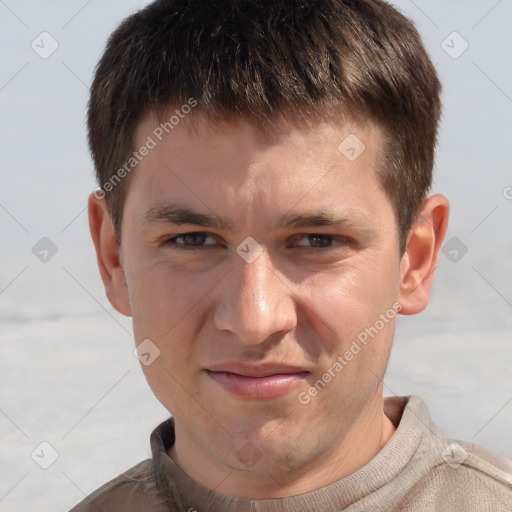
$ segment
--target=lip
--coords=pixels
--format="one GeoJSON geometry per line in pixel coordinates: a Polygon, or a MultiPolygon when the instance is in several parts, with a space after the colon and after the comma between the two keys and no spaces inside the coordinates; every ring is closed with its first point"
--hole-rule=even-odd
{"type": "Polygon", "coordinates": [[[289,392],[304,380],[310,372],[301,368],[287,365],[277,364],[267,364],[255,365],[235,364],[232,363],[228,364],[215,366],[206,370],[206,374],[217,384],[231,393],[245,399],[262,400],[276,398],[289,392]]]}

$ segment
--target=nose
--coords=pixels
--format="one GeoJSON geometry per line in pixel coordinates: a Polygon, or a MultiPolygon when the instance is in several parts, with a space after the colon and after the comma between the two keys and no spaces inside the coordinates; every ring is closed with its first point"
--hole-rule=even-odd
{"type": "Polygon", "coordinates": [[[290,288],[285,278],[273,265],[265,251],[256,260],[250,263],[235,255],[234,267],[222,282],[222,287],[214,313],[214,324],[220,331],[227,331],[235,335],[240,342],[246,345],[252,345],[261,344],[277,333],[283,334],[293,329],[297,324],[296,304],[293,298],[293,292],[290,288]]]}

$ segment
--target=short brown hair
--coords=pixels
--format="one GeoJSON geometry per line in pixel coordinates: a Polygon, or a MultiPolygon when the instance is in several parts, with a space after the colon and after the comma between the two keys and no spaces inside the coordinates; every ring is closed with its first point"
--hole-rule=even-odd
{"type": "Polygon", "coordinates": [[[161,112],[173,105],[184,105],[193,97],[200,111],[215,123],[237,114],[252,120],[261,126],[279,114],[295,113],[307,120],[324,111],[338,111],[360,119],[372,119],[383,129],[385,158],[380,173],[381,181],[395,208],[400,237],[400,248],[403,253],[408,232],[431,185],[437,129],[441,109],[439,80],[418,33],[410,21],[383,0],[157,0],[123,21],[111,36],[97,68],[91,90],[88,113],[89,142],[99,183],[103,190],[119,243],[123,207],[128,181],[124,179],[110,187],[103,187],[123,165],[134,151],[132,139],[135,126],[149,109],[161,112]]]}

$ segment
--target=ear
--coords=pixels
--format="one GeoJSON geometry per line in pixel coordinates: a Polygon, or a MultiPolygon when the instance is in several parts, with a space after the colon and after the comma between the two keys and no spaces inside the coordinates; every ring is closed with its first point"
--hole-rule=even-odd
{"type": "Polygon", "coordinates": [[[399,301],[402,306],[400,313],[408,315],[418,313],[425,309],[429,301],[433,278],[443,241],[447,230],[449,211],[449,203],[444,196],[436,194],[425,199],[417,219],[414,223],[409,233],[405,252],[401,260],[401,283],[399,295],[399,301]]]}
{"type": "Polygon", "coordinates": [[[105,199],[96,197],[95,192],[89,196],[88,205],[89,225],[96,252],[98,265],[100,273],[105,289],[107,297],[114,308],[121,313],[127,316],[131,316],[131,310],[129,300],[128,291],[124,271],[122,267],[120,255],[120,246],[117,242],[110,215],[108,211],[105,199]]]}

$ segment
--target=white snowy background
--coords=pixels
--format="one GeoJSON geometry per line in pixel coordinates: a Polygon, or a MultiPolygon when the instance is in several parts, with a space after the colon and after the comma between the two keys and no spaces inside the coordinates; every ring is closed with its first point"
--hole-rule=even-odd
{"type": "MultiPolygon", "coordinates": [[[[93,170],[86,142],[85,113],[93,71],[109,34],[123,18],[147,2],[133,0],[0,0],[0,360],[0,512],[64,512],[101,484],[150,455],[149,434],[168,414],[152,394],[134,356],[130,320],[116,313],[105,298],[87,226],[86,199],[94,187],[93,170]],[[44,263],[34,255],[33,248],[43,236],[49,238],[58,251],[44,263]],[[45,51],[51,50],[51,40],[41,32],[48,32],[59,47],[45,60],[33,48],[45,37],[45,51]]],[[[394,2],[419,28],[444,85],[444,114],[441,128],[434,191],[447,195],[452,207],[448,241],[454,238],[440,259],[430,307],[417,317],[400,317],[386,382],[386,395],[418,394],[424,398],[440,431],[454,438],[472,440],[512,459],[512,158],[512,2],[508,0],[402,0],[394,2]]]]}

